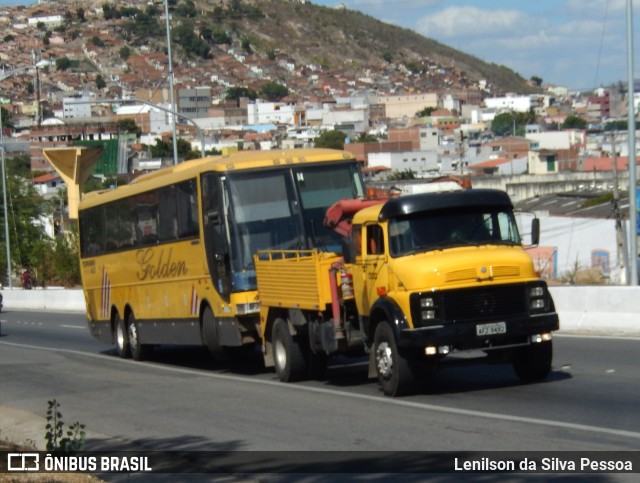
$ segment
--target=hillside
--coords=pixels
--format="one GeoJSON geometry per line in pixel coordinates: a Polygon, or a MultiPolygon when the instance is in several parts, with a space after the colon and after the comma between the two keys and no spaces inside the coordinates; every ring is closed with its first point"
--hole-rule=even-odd
{"type": "MultiPolygon", "coordinates": [[[[226,47],[224,41],[216,40],[222,34],[227,35],[234,47],[241,46],[254,55],[265,59],[290,58],[300,65],[317,65],[327,70],[339,71],[349,76],[398,74],[413,78],[412,85],[415,90],[426,89],[466,88],[485,78],[493,88],[493,94],[512,92],[524,93],[533,91],[524,78],[506,67],[488,63],[409,30],[388,24],[354,10],[330,8],[292,0],[235,0],[223,2],[180,0],[170,3],[178,66],[181,62],[200,63],[215,62],[216,55],[226,47]],[[207,56],[185,55],[183,46],[190,44],[192,32],[210,48],[207,56]]],[[[161,49],[163,39],[162,32],[156,31],[155,36],[161,49]]],[[[140,2],[139,8],[145,8],[145,2],[140,2]]]]}
{"type": "MultiPolygon", "coordinates": [[[[285,85],[293,96],[303,98],[347,95],[351,90],[365,89],[383,94],[427,92],[450,92],[461,98],[467,94],[477,103],[484,94],[477,89],[479,80],[487,81],[488,95],[499,95],[509,92],[524,94],[535,91],[524,78],[506,67],[488,63],[409,30],[388,24],[353,10],[329,8],[298,0],[167,0],[171,13],[172,55],[176,84],[184,86],[211,85],[215,96],[224,97],[229,87],[248,87],[257,91],[269,81],[285,85]]],[[[143,88],[155,90],[167,79],[166,34],[163,0],[131,0],[127,2],[50,0],[26,7],[17,7],[4,15],[4,24],[9,30],[0,49],[0,56],[11,60],[9,69],[23,69],[33,64],[34,54],[49,67],[40,70],[41,99],[49,99],[50,92],[80,90],[95,86],[104,96],[114,97],[143,88]],[[55,18],[64,19],[60,24],[39,23],[14,29],[12,24],[24,24],[28,18],[55,18]]],[[[27,87],[33,81],[16,77],[2,85],[6,92],[23,101],[35,101],[34,90],[27,87]]]]}

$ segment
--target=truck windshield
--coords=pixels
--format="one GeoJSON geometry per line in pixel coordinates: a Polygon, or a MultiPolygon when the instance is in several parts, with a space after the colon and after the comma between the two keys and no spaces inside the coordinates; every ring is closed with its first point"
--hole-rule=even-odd
{"type": "Polygon", "coordinates": [[[390,252],[392,256],[400,256],[425,251],[442,249],[456,246],[497,244],[520,245],[521,241],[514,216],[512,211],[494,207],[470,207],[463,210],[445,210],[414,213],[395,218],[389,220],[389,240],[390,252]]]}

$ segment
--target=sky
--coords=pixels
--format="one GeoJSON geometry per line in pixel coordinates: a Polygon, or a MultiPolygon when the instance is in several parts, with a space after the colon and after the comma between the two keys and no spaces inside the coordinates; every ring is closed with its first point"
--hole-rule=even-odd
{"type": "MultiPolygon", "coordinates": [[[[529,80],[533,75],[542,78],[543,82],[565,86],[571,89],[590,89],[621,81],[626,85],[628,77],[627,58],[627,0],[311,0],[316,4],[327,6],[343,5],[352,10],[357,10],[388,23],[396,24],[488,62],[505,65],[529,80]]],[[[640,64],[640,0],[633,0],[634,72],[636,78],[640,64]]]]}
{"type": "MultiPolygon", "coordinates": [[[[507,66],[527,79],[537,76],[547,83],[565,86],[571,89],[590,89],[622,81],[626,85],[628,76],[626,38],[626,21],[627,0],[311,0],[314,4],[333,7],[341,4],[352,10],[357,10],[383,21],[404,27],[485,61],[507,66]]],[[[640,0],[633,0],[634,60],[634,77],[638,77],[640,62],[640,0]]],[[[23,0],[0,0],[0,5],[10,5],[36,3],[23,0]]]]}

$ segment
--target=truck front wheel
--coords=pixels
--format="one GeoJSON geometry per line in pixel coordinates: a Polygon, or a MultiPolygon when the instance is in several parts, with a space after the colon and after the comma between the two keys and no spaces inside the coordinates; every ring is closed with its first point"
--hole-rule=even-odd
{"type": "Polygon", "coordinates": [[[272,333],[272,343],[274,360],[276,373],[282,382],[293,382],[303,380],[306,374],[306,364],[303,352],[299,344],[292,338],[287,321],[281,318],[277,318],[274,323],[272,333]]]}
{"type": "Polygon", "coordinates": [[[386,321],[378,324],[375,331],[373,349],[379,385],[384,394],[388,396],[399,396],[409,394],[415,387],[415,379],[411,367],[410,361],[405,355],[401,354],[397,346],[391,326],[386,321]]]}
{"type": "Polygon", "coordinates": [[[512,364],[515,371],[520,380],[525,383],[531,383],[540,381],[547,377],[551,370],[552,362],[552,340],[539,343],[535,343],[517,350],[512,359],[512,364]]]}

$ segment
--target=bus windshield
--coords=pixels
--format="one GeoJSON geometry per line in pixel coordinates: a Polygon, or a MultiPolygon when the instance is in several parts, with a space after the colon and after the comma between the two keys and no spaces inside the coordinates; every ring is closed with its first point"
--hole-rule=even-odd
{"type": "Polygon", "coordinates": [[[466,245],[502,244],[519,245],[521,241],[514,216],[512,211],[494,207],[469,207],[462,210],[446,210],[415,213],[394,218],[389,221],[389,238],[390,252],[392,256],[401,256],[426,251],[466,245]]]}
{"type": "Polygon", "coordinates": [[[273,249],[285,250],[315,248],[326,250],[339,250],[340,240],[338,235],[323,227],[323,219],[328,208],[339,199],[363,196],[365,190],[355,163],[348,164],[296,167],[290,169],[247,173],[231,173],[226,176],[224,197],[233,290],[256,290],[255,272],[253,266],[253,256],[258,250],[273,249]]]}

